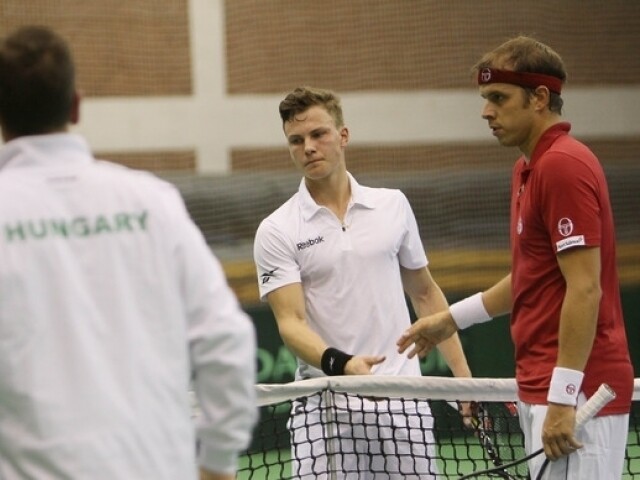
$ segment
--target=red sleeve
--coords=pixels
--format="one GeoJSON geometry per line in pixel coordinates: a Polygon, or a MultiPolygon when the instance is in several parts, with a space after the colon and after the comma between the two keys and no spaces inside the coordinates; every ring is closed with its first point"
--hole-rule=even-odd
{"type": "Polygon", "coordinates": [[[549,232],[551,245],[556,253],[570,248],[582,246],[599,246],[601,241],[601,207],[599,199],[599,183],[596,175],[592,168],[585,162],[572,156],[560,153],[550,153],[545,157],[544,166],[544,172],[541,178],[540,200],[542,204],[543,220],[549,232]]]}

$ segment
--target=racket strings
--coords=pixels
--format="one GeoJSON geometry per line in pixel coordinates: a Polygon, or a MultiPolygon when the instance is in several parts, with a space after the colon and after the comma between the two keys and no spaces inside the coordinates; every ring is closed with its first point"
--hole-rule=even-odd
{"type": "MultiPolygon", "coordinates": [[[[480,442],[489,457],[494,465],[494,467],[475,473],[478,474],[493,474],[507,480],[512,480],[516,479],[505,470],[509,466],[504,464],[490,436],[485,429],[492,429],[494,423],[487,410],[481,403],[477,403],[474,409],[476,414],[472,417],[471,421],[480,442]]],[[[518,414],[510,406],[505,404],[507,410],[511,415],[518,414]]],[[[519,461],[512,466],[523,462],[519,461]]]]}

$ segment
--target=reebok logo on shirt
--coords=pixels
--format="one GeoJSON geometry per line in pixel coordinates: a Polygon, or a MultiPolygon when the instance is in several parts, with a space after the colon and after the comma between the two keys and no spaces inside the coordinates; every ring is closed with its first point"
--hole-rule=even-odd
{"type": "Polygon", "coordinates": [[[120,212],[109,215],[97,215],[94,217],[82,216],[67,218],[27,219],[4,223],[2,227],[2,236],[7,244],[54,238],[80,238],[108,234],[147,231],[148,212],[144,210],[139,212],[120,212]]]}
{"type": "Polygon", "coordinates": [[[298,250],[300,251],[312,246],[316,245],[320,243],[324,242],[324,237],[320,236],[319,236],[314,239],[310,239],[306,241],[297,243],[296,245],[298,250]]]}
{"type": "Polygon", "coordinates": [[[275,272],[280,268],[278,267],[275,268],[260,275],[262,282],[263,286],[264,284],[268,283],[271,278],[275,278],[275,272]]]}

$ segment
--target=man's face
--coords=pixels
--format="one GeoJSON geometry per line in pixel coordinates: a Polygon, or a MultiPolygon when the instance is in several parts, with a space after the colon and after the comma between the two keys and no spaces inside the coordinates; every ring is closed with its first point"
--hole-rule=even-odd
{"type": "Polygon", "coordinates": [[[306,178],[313,180],[325,178],[340,168],[344,167],[344,147],[348,144],[349,135],[347,127],[337,127],[333,118],[322,106],[314,106],[290,120],[284,123],[284,132],[286,136],[291,157],[296,166],[302,170],[306,178]]]}
{"type": "Polygon", "coordinates": [[[516,146],[522,149],[530,143],[533,133],[534,110],[525,90],[519,86],[501,83],[495,83],[479,86],[480,94],[486,101],[482,114],[482,118],[487,120],[493,134],[503,146],[516,146]]]}

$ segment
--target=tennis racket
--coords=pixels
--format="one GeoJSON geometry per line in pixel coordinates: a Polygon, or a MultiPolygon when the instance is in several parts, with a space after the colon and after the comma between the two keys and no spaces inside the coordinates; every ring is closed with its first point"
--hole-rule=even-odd
{"type": "MultiPolygon", "coordinates": [[[[603,408],[608,403],[616,397],[615,393],[607,384],[602,384],[599,388],[576,413],[576,420],[575,431],[579,430],[603,408]]],[[[544,452],[542,448],[518,460],[496,467],[472,473],[459,478],[458,480],[465,480],[475,478],[481,475],[499,474],[498,472],[506,470],[529,460],[544,452]]],[[[548,460],[546,460],[535,480],[540,480],[548,462],[548,460]]]]}
{"type": "MultiPolygon", "coordinates": [[[[474,414],[471,419],[471,425],[485,453],[495,467],[494,475],[509,480],[515,480],[515,478],[506,471],[502,469],[504,463],[499,454],[498,449],[487,429],[488,424],[493,424],[493,420],[490,416],[487,410],[482,403],[478,403],[472,402],[473,405],[472,410],[474,414]]],[[[517,415],[516,405],[508,401],[504,406],[509,415],[513,416],[517,415]]],[[[453,402],[446,402],[454,409],[459,410],[459,406],[453,402]]]]}
{"type": "MultiPolygon", "coordinates": [[[[477,436],[488,457],[496,467],[502,467],[504,463],[501,458],[495,445],[486,429],[488,422],[493,422],[487,411],[482,404],[478,404],[478,417],[472,419],[477,436]]],[[[507,480],[514,480],[516,479],[505,470],[498,470],[495,474],[507,480]]]]}

